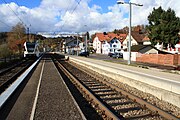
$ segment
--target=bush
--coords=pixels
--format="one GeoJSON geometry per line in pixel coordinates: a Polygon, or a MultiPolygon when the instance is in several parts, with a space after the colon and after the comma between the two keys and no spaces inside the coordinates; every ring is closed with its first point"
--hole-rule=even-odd
{"type": "Polygon", "coordinates": [[[3,58],[11,55],[11,53],[9,49],[7,44],[4,44],[0,45],[0,58],[3,58]]]}

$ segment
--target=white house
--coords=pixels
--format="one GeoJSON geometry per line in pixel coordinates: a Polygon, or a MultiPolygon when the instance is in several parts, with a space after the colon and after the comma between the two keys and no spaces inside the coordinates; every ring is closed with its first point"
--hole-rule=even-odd
{"type": "Polygon", "coordinates": [[[96,36],[93,41],[93,47],[96,51],[96,53],[104,54],[108,54],[109,52],[113,53],[118,51],[117,50],[121,49],[122,44],[121,42],[126,38],[126,34],[120,34],[118,35],[114,33],[97,33],[95,34],[96,36]]]}
{"type": "Polygon", "coordinates": [[[114,38],[108,43],[110,44],[109,51],[109,52],[114,53],[114,52],[118,52],[119,49],[121,49],[121,42],[118,40],[120,39],[114,38]]]}
{"type": "Polygon", "coordinates": [[[105,40],[102,44],[102,54],[108,54],[109,52],[110,44],[106,41],[105,40]]]}
{"type": "Polygon", "coordinates": [[[176,50],[179,54],[180,52],[180,40],[179,43],[178,42],[175,46],[175,52],[176,50]]]}
{"type": "MultiPolygon", "coordinates": [[[[127,35],[126,39],[123,41],[122,46],[123,44],[123,49],[127,49],[129,44],[128,45],[129,41],[129,35],[127,35]]],[[[136,45],[138,45],[138,43],[131,35],[131,46],[136,45]]]]}
{"type": "Polygon", "coordinates": [[[163,43],[161,44],[159,44],[159,41],[155,46],[157,49],[162,50],[163,50],[163,43]]]}
{"type": "MultiPolygon", "coordinates": [[[[145,41],[145,36],[146,38],[145,34],[141,34],[137,31],[132,31],[131,36],[131,46],[136,45],[149,44],[147,41],[147,43],[143,43],[143,38],[145,41]]],[[[123,49],[129,48],[128,47],[129,39],[129,35],[127,35],[127,36],[123,42],[123,49]]]]}
{"type": "Polygon", "coordinates": [[[97,54],[98,53],[102,53],[102,43],[100,43],[104,40],[99,36],[101,36],[99,32],[97,35],[96,33],[96,36],[93,41],[93,47],[97,54]]]}
{"type": "Polygon", "coordinates": [[[180,42],[176,44],[175,47],[175,48],[170,47],[170,45],[168,43],[167,52],[169,52],[175,54],[176,53],[180,54],[180,42]]]}
{"type": "Polygon", "coordinates": [[[77,52],[78,50],[79,52],[79,43],[80,43],[82,42],[78,39],[76,38],[78,37],[68,37],[64,38],[64,41],[62,47],[62,52],[69,54],[76,54],[77,52]]]}

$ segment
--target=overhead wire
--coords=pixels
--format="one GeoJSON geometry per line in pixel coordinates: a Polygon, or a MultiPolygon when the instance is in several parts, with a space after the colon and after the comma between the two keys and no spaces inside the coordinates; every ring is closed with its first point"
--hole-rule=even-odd
{"type": "MultiPolygon", "coordinates": [[[[82,0],[76,1],[77,3],[77,4],[71,13],[72,15],[74,12],[77,8],[81,1],[82,0]]],[[[65,20],[63,26],[62,24],[61,29],[63,28],[67,20],[65,20]]],[[[67,11],[66,10],[66,12],[67,12],[67,11]]]]}
{"type": "Polygon", "coordinates": [[[9,8],[19,20],[22,24],[25,24],[23,21],[18,15],[10,6],[6,1],[7,0],[2,0],[3,2],[7,4],[9,8]]]}
{"type": "Polygon", "coordinates": [[[82,0],[80,0],[76,3],[78,3],[73,10],[71,14],[75,13],[74,12],[77,8],[81,1],[82,0]]]}
{"type": "MultiPolygon", "coordinates": [[[[31,26],[32,29],[33,27],[32,28],[30,21],[27,19],[26,22],[30,25],[27,26],[28,25],[24,25],[27,27],[28,30],[30,26],[31,26]],[[28,26],[29,26],[29,27],[28,27],[28,26]]],[[[19,2],[16,0],[15,1],[18,6],[20,6],[19,2]]],[[[25,17],[28,18],[28,15],[26,14],[27,16],[25,17]]]]}
{"type": "Polygon", "coordinates": [[[5,25],[9,28],[13,27],[9,25],[1,20],[0,21],[1,23],[5,25]]]}
{"type": "MultiPolygon", "coordinates": [[[[25,27],[27,31],[25,32],[30,32],[29,28],[31,25],[31,29],[32,27],[30,21],[28,21],[26,22],[30,24],[28,26],[18,15],[10,6],[7,2],[6,0],[1,0],[5,3],[5,5],[6,3],[9,8],[19,20],[25,27]]],[[[16,3],[19,7],[20,5],[17,0],[15,0],[16,3]]],[[[27,18],[27,17],[26,16],[26,18],[27,18]]]]}
{"type": "MultiPolygon", "coordinates": [[[[5,3],[5,5],[6,3],[9,8],[19,20],[21,23],[25,25],[25,27],[29,26],[25,24],[25,23],[18,15],[10,6],[6,1],[7,0],[1,0],[5,3]]],[[[76,0],[77,4],[74,8],[70,13],[71,14],[73,14],[77,8],[81,1],[81,0],[78,1],[76,0]]],[[[66,19],[61,27],[61,30],[63,28],[67,21],[66,19]]],[[[70,5],[70,4],[69,4],[65,12],[66,14],[69,9],[70,5]]],[[[17,0],[15,0],[18,6],[19,6],[19,4],[17,0]]],[[[29,21],[28,23],[30,23],[29,21]]],[[[2,22],[2,21],[1,20],[1,22],[2,22]]],[[[7,25],[7,24],[6,23],[6,25],[7,25]]],[[[31,24],[30,25],[31,27],[31,24]]]]}
{"type": "Polygon", "coordinates": [[[0,21],[0,22],[9,27],[12,27],[10,26],[1,20],[0,21]]]}
{"type": "MultiPolygon", "coordinates": [[[[25,23],[25,26],[28,32],[29,31],[30,33],[30,29],[29,29],[31,25],[31,27],[32,29],[33,27],[32,28],[30,21],[28,19],[25,21],[29,24],[28,27],[25,23]]],[[[20,6],[19,2],[16,0],[15,1],[18,6],[20,6]]],[[[28,18],[28,15],[26,14],[27,16],[25,17],[28,18]]]]}

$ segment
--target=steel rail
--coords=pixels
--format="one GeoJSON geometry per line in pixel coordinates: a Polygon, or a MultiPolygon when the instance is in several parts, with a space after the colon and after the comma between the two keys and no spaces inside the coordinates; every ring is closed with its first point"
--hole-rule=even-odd
{"type": "Polygon", "coordinates": [[[8,73],[8,72],[14,73],[14,75],[10,75],[9,77],[9,74],[7,78],[9,78],[5,80],[0,80],[0,94],[4,92],[5,90],[6,89],[7,89],[9,85],[10,85],[24,72],[32,63],[32,62],[27,64],[27,65],[24,66],[23,64],[26,62],[22,62],[24,63],[21,63],[17,65],[12,68],[11,68],[6,71],[5,71],[1,74],[0,75],[1,76],[0,79],[1,79],[3,75],[3,78],[7,76],[4,76],[4,74],[8,73]],[[14,72],[10,71],[15,68],[16,69],[18,70],[14,70],[16,71],[13,70],[13,71],[14,72]],[[22,69],[17,69],[18,68],[19,68],[22,67],[22,69]]]}
{"type": "MultiPolygon", "coordinates": [[[[178,120],[180,119],[174,116],[175,115],[170,114],[167,112],[155,106],[140,98],[132,94],[127,92],[116,86],[106,81],[102,81],[104,80],[100,81],[101,82],[104,84],[108,85],[109,86],[113,89],[114,89],[119,92],[125,95],[126,96],[127,96],[131,99],[135,101],[145,107],[151,110],[152,111],[153,111],[163,117],[170,120],[178,120]]],[[[91,75],[83,69],[80,69],[87,74],[91,75]]]]}
{"type": "Polygon", "coordinates": [[[85,92],[90,98],[92,100],[96,103],[97,103],[98,107],[104,112],[104,114],[114,120],[118,120],[122,119],[117,116],[112,112],[110,111],[112,110],[110,110],[100,101],[84,86],[74,77],[71,73],[67,70],[58,62],[58,64],[57,62],[58,66],[62,69],[60,70],[64,70],[62,71],[67,75],[65,76],[69,76],[67,77],[76,83],[74,84],[78,84],[76,85],[79,86],[84,92],[85,90],[85,92]]]}
{"type": "Polygon", "coordinates": [[[9,87],[1,94],[0,95],[0,110],[2,108],[7,101],[12,95],[19,86],[24,80],[27,76],[39,62],[41,58],[41,57],[33,63],[22,75],[18,77],[16,81],[9,87]]]}
{"type": "Polygon", "coordinates": [[[0,70],[0,75],[2,75],[8,71],[9,71],[14,68],[23,63],[27,61],[22,61],[22,62],[15,64],[12,66],[5,69],[0,70]]]}

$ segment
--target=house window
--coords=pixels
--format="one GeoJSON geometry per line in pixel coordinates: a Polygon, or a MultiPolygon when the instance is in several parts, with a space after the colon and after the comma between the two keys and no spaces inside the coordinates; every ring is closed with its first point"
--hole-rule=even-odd
{"type": "Polygon", "coordinates": [[[113,47],[117,47],[117,45],[113,45],[113,47]]]}

